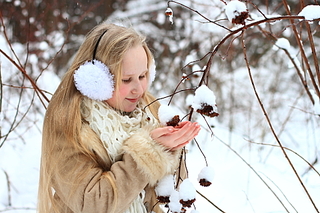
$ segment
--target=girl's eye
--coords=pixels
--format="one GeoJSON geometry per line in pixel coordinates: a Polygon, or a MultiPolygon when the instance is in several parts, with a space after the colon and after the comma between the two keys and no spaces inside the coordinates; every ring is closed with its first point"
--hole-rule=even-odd
{"type": "Polygon", "coordinates": [[[122,82],[125,83],[130,83],[131,82],[131,78],[127,79],[122,79],[122,82]]]}
{"type": "Polygon", "coordinates": [[[147,76],[146,75],[143,75],[139,76],[139,79],[143,79],[147,76]]]}

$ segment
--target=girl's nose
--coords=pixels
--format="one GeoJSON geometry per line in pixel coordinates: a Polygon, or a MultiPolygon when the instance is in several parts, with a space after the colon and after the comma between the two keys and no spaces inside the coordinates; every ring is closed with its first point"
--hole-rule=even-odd
{"type": "Polygon", "coordinates": [[[136,84],[135,82],[134,88],[133,86],[132,93],[134,94],[138,94],[143,92],[143,87],[141,82],[139,80],[136,84]]]}

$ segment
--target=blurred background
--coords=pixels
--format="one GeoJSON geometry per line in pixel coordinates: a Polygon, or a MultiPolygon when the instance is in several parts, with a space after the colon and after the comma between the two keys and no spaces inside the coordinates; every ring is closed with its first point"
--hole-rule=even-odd
{"type": "MultiPolygon", "coordinates": [[[[315,202],[320,208],[320,196],[315,192],[320,190],[319,162],[320,150],[320,113],[317,109],[319,101],[320,75],[319,71],[320,39],[319,20],[306,24],[300,19],[287,19],[264,22],[245,29],[243,35],[231,32],[244,26],[232,24],[227,18],[224,9],[230,1],[218,0],[185,0],[168,2],[164,0],[0,0],[0,49],[1,96],[0,103],[1,120],[0,161],[0,212],[26,212],[35,211],[41,140],[41,129],[46,106],[84,37],[96,24],[106,21],[133,27],[147,37],[147,42],[156,59],[157,71],[156,81],[151,89],[154,95],[159,98],[172,94],[175,90],[182,91],[172,97],[171,105],[175,106],[184,116],[190,111],[190,97],[201,80],[204,68],[211,65],[206,84],[215,94],[220,116],[216,118],[206,118],[195,114],[192,119],[203,124],[203,130],[197,141],[203,148],[208,159],[216,170],[218,187],[211,191],[207,190],[207,196],[212,195],[210,199],[227,212],[299,212],[318,212],[301,186],[278,145],[278,140],[285,147],[299,175],[307,186],[315,202]],[[269,198],[263,197],[256,201],[258,187],[252,177],[257,177],[255,172],[259,173],[272,189],[265,189],[275,201],[272,205],[263,202],[269,198]],[[290,43],[287,49],[279,49],[275,44],[281,37],[290,43]],[[167,6],[173,10],[173,23],[171,23],[165,13],[167,6]],[[293,184],[282,180],[283,175],[294,180],[293,184]],[[298,188],[299,194],[294,196],[291,190],[293,186],[298,188]],[[262,111],[256,95],[257,93],[266,112],[262,111]],[[35,83],[42,92],[36,90],[30,79],[35,83]],[[246,46],[246,58],[244,55],[243,40],[246,46]],[[254,81],[250,81],[249,68],[254,81]],[[254,191],[253,196],[249,196],[250,189],[254,191]],[[270,123],[275,131],[271,132],[270,123]],[[234,209],[228,203],[234,203],[234,209]],[[273,204],[276,209],[269,209],[273,204]],[[208,60],[213,53],[212,61],[208,60]],[[303,44],[303,50],[298,45],[303,44]]],[[[308,4],[320,5],[320,1],[313,0],[285,1],[263,0],[265,1],[244,1],[249,11],[248,23],[263,19],[288,15],[288,7],[291,15],[297,15],[308,4]]],[[[203,163],[203,157],[198,151],[198,147],[193,143],[190,147],[190,171],[196,171],[196,159],[203,163]]],[[[206,203],[203,212],[221,212],[206,203]]],[[[162,103],[169,103],[169,98],[161,99],[162,103]]]]}

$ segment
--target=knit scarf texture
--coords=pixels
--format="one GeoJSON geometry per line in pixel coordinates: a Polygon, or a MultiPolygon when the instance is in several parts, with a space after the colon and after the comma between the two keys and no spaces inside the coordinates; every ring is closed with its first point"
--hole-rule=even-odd
{"type": "MultiPolygon", "coordinates": [[[[122,146],[123,142],[136,132],[138,130],[148,125],[156,126],[159,122],[157,120],[148,109],[149,108],[144,109],[142,103],[139,103],[136,109],[132,112],[128,114],[127,113],[123,113],[114,109],[104,102],[98,101],[93,100],[88,98],[84,98],[82,102],[81,108],[81,112],[82,116],[89,124],[92,130],[98,135],[109,155],[111,162],[114,163],[121,159],[123,153],[122,146]]],[[[144,189],[131,204],[127,210],[123,213],[145,213],[147,212],[143,202],[145,195],[144,189]]]]}

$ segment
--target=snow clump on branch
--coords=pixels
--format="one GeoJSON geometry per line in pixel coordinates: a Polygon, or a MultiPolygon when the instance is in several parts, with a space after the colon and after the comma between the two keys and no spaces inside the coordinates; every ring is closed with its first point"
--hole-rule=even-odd
{"type": "Polygon", "coordinates": [[[245,19],[247,19],[249,15],[248,10],[245,4],[244,3],[237,0],[233,0],[228,3],[225,8],[225,12],[227,17],[230,22],[236,24],[240,24],[244,25],[245,23],[245,19]]]}
{"type": "Polygon", "coordinates": [[[165,15],[169,17],[169,20],[172,25],[173,23],[173,10],[172,9],[168,7],[165,12],[165,15]]]}
{"type": "Polygon", "coordinates": [[[181,203],[183,207],[189,207],[189,209],[194,202],[195,202],[196,198],[196,190],[190,180],[188,178],[184,180],[183,181],[179,187],[180,203],[181,203]]]}
{"type": "Polygon", "coordinates": [[[209,166],[205,167],[201,170],[201,171],[198,176],[198,180],[201,186],[207,187],[211,185],[214,177],[214,171],[212,167],[207,167],[209,166]]]}
{"type": "Polygon", "coordinates": [[[287,50],[289,51],[289,50],[291,46],[290,47],[290,42],[285,38],[280,38],[276,41],[275,45],[276,47],[287,50]]]}
{"type": "Polygon", "coordinates": [[[216,98],[214,94],[206,85],[202,85],[195,91],[195,95],[193,98],[192,108],[194,108],[198,113],[211,117],[215,117],[219,115],[218,112],[216,104],[216,98]]]}
{"type": "Polygon", "coordinates": [[[171,201],[169,202],[168,206],[171,212],[176,213],[180,213],[182,208],[182,206],[180,202],[180,196],[178,191],[174,190],[170,196],[169,200],[171,201]]]}
{"type": "Polygon", "coordinates": [[[180,121],[180,116],[175,111],[173,107],[166,105],[161,105],[159,108],[158,112],[158,116],[161,124],[163,125],[170,126],[177,126],[180,121]]]}
{"type": "Polygon", "coordinates": [[[166,176],[160,180],[155,189],[156,194],[158,199],[160,203],[168,203],[170,202],[169,198],[172,193],[174,190],[174,179],[173,175],[168,175],[166,176]]]}
{"type": "Polygon", "coordinates": [[[304,7],[300,13],[299,12],[298,16],[304,16],[306,20],[310,20],[311,21],[316,19],[320,19],[320,5],[309,5],[305,7],[304,7]]]}

